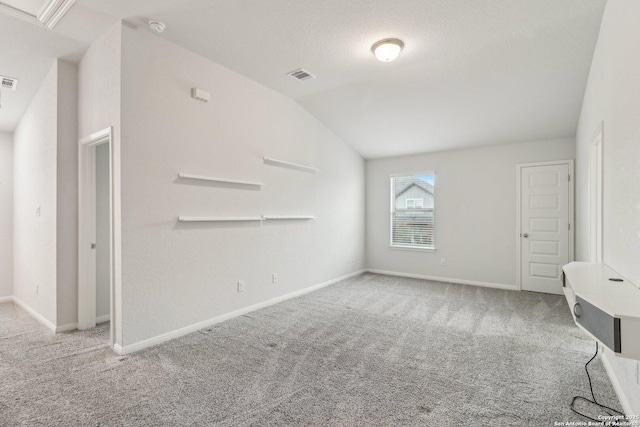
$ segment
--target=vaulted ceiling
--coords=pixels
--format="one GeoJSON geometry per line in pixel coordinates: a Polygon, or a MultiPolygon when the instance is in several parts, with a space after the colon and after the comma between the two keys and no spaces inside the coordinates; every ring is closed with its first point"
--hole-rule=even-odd
{"type": "MultiPolygon", "coordinates": [[[[4,14],[0,14],[0,75],[18,79],[18,88],[15,92],[4,90],[0,93],[1,98],[0,119],[0,131],[13,132],[57,57],[74,62],[79,61],[88,47],[103,33],[118,21],[114,17],[102,14],[81,5],[75,5],[53,30],[4,14]]],[[[35,16],[45,3],[45,0],[0,0],[0,3],[18,8],[35,16]]]]}
{"type": "MultiPolygon", "coordinates": [[[[79,16],[90,12],[124,19],[145,29],[148,19],[162,20],[168,28],[161,36],[294,99],[367,158],[371,158],[503,143],[570,137],[575,135],[584,92],[606,0],[320,0],[79,0],[73,8],[79,16]],[[375,41],[389,37],[401,38],[406,46],[399,59],[391,63],[379,63],[369,49],[375,41]],[[285,73],[301,67],[317,75],[316,79],[299,83],[285,73]]],[[[60,23],[82,28],[81,17],[70,14],[60,23]]],[[[5,17],[0,17],[0,37],[5,33],[5,17]]],[[[76,41],[77,35],[59,34],[76,41]]],[[[85,43],[97,34],[85,35],[85,43]]]]}

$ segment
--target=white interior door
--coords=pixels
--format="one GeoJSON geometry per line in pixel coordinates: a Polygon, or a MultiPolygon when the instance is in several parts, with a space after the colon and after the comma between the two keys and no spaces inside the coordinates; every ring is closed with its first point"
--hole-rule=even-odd
{"type": "Polygon", "coordinates": [[[520,233],[521,255],[521,278],[522,290],[558,294],[562,294],[561,267],[570,261],[570,173],[568,164],[529,166],[521,168],[520,190],[521,200],[521,229],[520,233]]]}

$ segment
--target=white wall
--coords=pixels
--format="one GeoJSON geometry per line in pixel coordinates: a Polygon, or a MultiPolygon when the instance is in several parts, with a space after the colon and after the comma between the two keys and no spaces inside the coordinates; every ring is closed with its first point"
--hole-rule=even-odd
{"type": "Polygon", "coordinates": [[[78,90],[78,73],[77,66],[65,61],[58,61],[57,150],[57,300],[57,326],[72,325],[77,322],[78,269],[78,195],[78,90]]]}
{"type": "Polygon", "coordinates": [[[364,267],[364,160],[295,102],[263,86],[145,31],[135,31],[125,27],[123,33],[122,76],[122,186],[123,321],[124,343],[128,345],[357,271],[364,267]],[[273,221],[264,223],[180,224],[175,221],[179,215],[244,216],[245,215],[309,214],[319,216],[313,221],[273,221]],[[179,172],[265,182],[262,190],[177,181],[179,172]],[[316,175],[264,165],[263,155],[318,167],[321,171],[316,175]],[[212,92],[212,102],[204,103],[189,98],[192,86],[212,92]],[[236,291],[237,280],[247,281],[243,294],[236,291]],[[271,273],[279,273],[279,283],[271,284],[271,273]]]}
{"type": "Polygon", "coordinates": [[[14,296],[29,306],[52,324],[56,324],[56,296],[57,202],[57,133],[58,65],[56,61],[52,66],[40,89],[14,132],[14,296]],[[36,216],[36,206],[40,206],[41,212],[40,216],[36,216]]]}
{"type": "MultiPolygon", "coordinates": [[[[85,138],[93,133],[108,127],[113,127],[112,155],[114,174],[114,190],[120,187],[120,160],[121,104],[121,60],[122,24],[118,23],[89,48],[79,65],[78,88],[78,100],[79,105],[78,120],[79,138],[85,138]]],[[[115,335],[115,343],[122,344],[121,316],[122,305],[119,264],[116,263],[114,278],[115,284],[115,318],[112,324],[115,335]]],[[[119,200],[115,200],[114,211],[114,233],[119,237],[120,229],[120,205],[119,200]]],[[[119,252],[120,248],[116,244],[116,258],[120,257],[119,252]]]]}
{"type": "Polygon", "coordinates": [[[13,295],[13,138],[11,134],[0,132],[0,298],[13,295]]]}
{"type": "MultiPolygon", "coordinates": [[[[604,262],[637,285],[640,285],[640,184],[640,65],[640,57],[637,53],[640,42],[640,28],[637,23],[637,18],[640,14],[640,3],[636,0],[609,0],[603,19],[600,35],[595,53],[577,134],[577,253],[579,260],[588,261],[588,187],[589,147],[601,124],[604,120],[604,163],[603,220],[604,262]]],[[[607,352],[616,377],[624,393],[628,410],[633,414],[640,414],[640,386],[636,382],[635,371],[637,362],[615,357],[607,352]]]]}
{"type": "Polygon", "coordinates": [[[110,236],[110,215],[109,208],[110,184],[109,179],[110,175],[109,170],[109,148],[108,144],[102,144],[96,147],[96,317],[102,317],[110,314],[110,253],[111,249],[110,236]]]}
{"type": "Polygon", "coordinates": [[[76,298],[77,292],[77,154],[77,71],[75,65],[61,60],[56,60],[33,101],[21,120],[14,134],[14,296],[44,318],[51,328],[74,324],[77,314],[76,298]],[[36,216],[36,206],[40,206],[40,216],[36,216]]]}
{"type": "Polygon", "coordinates": [[[569,139],[494,146],[490,147],[374,160],[367,161],[367,265],[369,269],[512,286],[516,283],[516,165],[520,163],[574,159],[575,140],[569,139]],[[421,251],[393,249],[389,248],[390,175],[397,173],[429,172],[435,170],[435,253],[421,251]],[[439,265],[442,258],[446,258],[446,266],[439,265]]]}
{"type": "Polygon", "coordinates": [[[97,131],[113,125],[116,135],[120,129],[121,57],[121,23],[118,23],[107,32],[88,49],[79,64],[78,91],[79,104],[78,117],[79,137],[84,138],[97,131]]]}

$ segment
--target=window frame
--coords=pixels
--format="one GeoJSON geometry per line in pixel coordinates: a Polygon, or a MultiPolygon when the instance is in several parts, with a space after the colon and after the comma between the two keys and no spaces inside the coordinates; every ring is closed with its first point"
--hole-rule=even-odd
{"type": "MultiPolygon", "coordinates": [[[[389,248],[395,250],[426,252],[436,252],[436,239],[435,216],[436,194],[435,190],[436,182],[436,173],[435,169],[430,171],[395,173],[389,175],[389,188],[390,192],[389,197],[389,248]],[[433,246],[419,246],[395,244],[393,241],[393,225],[394,213],[396,212],[395,199],[394,178],[422,176],[424,175],[429,175],[433,176],[433,185],[434,189],[433,193],[434,199],[433,216],[434,220],[433,235],[433,246]]],[[[423,200],[423,207],[424,205],[424,198],[423,200]]]]}
{"type": "Polygon", "coordinates": [[[405,208],[408,209],[423,209],[424,207],[424,199],[422,198],[418,198],[420,199],[406,199],[405,202],[405,208]],[[412,201],[414,205],[413,207],[409,207],[408,204],[409,201],[412,201]],[[416,206],[416,202],[419,201],[421,206],[419,208],[416,206]]]}

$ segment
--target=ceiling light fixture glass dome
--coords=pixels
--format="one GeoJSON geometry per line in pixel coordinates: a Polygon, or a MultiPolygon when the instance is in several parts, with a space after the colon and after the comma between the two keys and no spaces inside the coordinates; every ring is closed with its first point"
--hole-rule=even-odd
{"type": "Polygon", "coordinates": [[[404,48],[404,44],[400,39],[387,39],[381,40],[377,42],[373,45],[371,49],[374,54],[379,61],[384,62],[390,62],[396,59],[404,48]]]}

